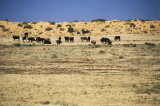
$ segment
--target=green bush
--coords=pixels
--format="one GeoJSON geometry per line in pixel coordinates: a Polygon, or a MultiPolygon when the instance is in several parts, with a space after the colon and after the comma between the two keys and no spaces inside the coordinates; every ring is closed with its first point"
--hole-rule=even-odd
{"type": "Polygon", "coordinates": [[[102,32],[106,31],[106,29],[102,28],[104,29],[101,29],[102,32]]]}
{"type": "Polygon", "coordinates": [[[49,22],[51,25],[55,25],[57,23],[55,22],[49,22]]]}
{"type": "Polygon", "coordinates": [[[30,25],[26,25],[26,26],[23,27],[29,29],[30,29],[34,28],[30,25]]]}
{"type": "Polygon", "coordinates": [[[151,46],[155,46],[155,44],[154,43],[150,43],[146,42],[145,45],[151,46]]]}
{"type": "Polygon", "coordinates": [[[58,28],[63,26],[60,24],[57,25],[58,28]]]}
{"type": "Polygon", "coordinates": [[[32,22],[31,24],[38,24],[36,22],[32,22]]]}
{"type": "Polygon", "coordinates": [[[60,31],[64,31],[64,28],[60,28],[60,31]]]}
{"type": "Polygon", "coordinates": [[[18,25],[19,27],[23,27],[23,26],[20,22],[18,25]]]}
{"type": "Polygon", "coordinates": [[[9,31],[9,29],[3,29],[3,32],[9,31]]]}
{"type": "Polygon", "coordinates": [[[130,28],[135,28],[136,25],[134,23],[130,23],[130,28]]]}
{"type": "Polygon", "coordinates": [[[20,47],[22,45],[19,43],[15,43],[14,46],[20,47]]]}
{"type": "Polygon", "coordinates": [[[46,30],[47,31],[49,31],[53,29],[51,27],[47,27],[46,30]]]}
{"type": "Polygon", "coordinates": [[[22,24],[27,25],[28,25],[28,22],[22,22],[22,24]]]}
{"type": "Polygon", "coordinates": [[[155,26],[153,25],[151,25],[150,28],[155,28],[155,26]]]}
{"type": "Polygon", "coordinates": [[[97,19],[95,20],[90,21],[92,22],[105,22],[107,20],[103,19],[97,19]]]}
{"type": "Polygon", "coordinates": [[[81,30],[83,34],[87,33],[91,33],[90,32],[89,30],[85,30],[83,29],[81,30]]]}
{"type": "Polygon", "coordinates": [[[74,31],[75,30],[71,27],[69,27],[68,30],[68,32],[73,33],[74,31]]]}
{"type": "Polygon", "coordinates": [[[4,25],[0,25],[0,26],[2,29],[6,27],[4,25]]]}

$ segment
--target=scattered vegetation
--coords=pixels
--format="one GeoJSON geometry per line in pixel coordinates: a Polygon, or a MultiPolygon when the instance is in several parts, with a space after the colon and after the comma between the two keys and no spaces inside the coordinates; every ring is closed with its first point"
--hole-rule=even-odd
{"type": "Polygon", "coordinates": [[[100,54],[104,54],[106,52],[104,50],[100,50],[99,52],[100,54]]]}
{"type": "Polygon", "coordinates": [[[155,28],[155,26],[153,25],[151,25],[150,28],[155,28]]]}
{"type": "Polygon", "coordinates": [[[34,28],[30,25],[26,25],[26,26],[23,27],[29,29],[30,29],[34,28]]]}
{"type": "Polygon", "coordinates": [[[156,44],[152,43],[145,42],[145,45],[152,46],[156,46],[154,45],[156,44]]]}
{"type": "Polygon", "coordinates": [[[58,28],[63,26],[60,24],[57,25],[58,28]]]}
{"type": "Polygon", "coordinates": [[[12,45],[19,47],[22,45],[19,43],[16,43],[12,45]]]}
{"type": "Polygon", "coordinates": [[[49,22],[51,25],[55,25],[57,23],[55,22],[49,22]]]}
{"type": "Polygon", "coordinates": [[[19,27],[23,27],[23,26],[20,22],[18,25],[19,27]]]}
{"type": "Polygon", "coordinates": [[[0,25],[0,26],[3,30],[5,27],[4,25],[0,25]]]}
{"type": "Polygon", "coordinates": [[[71,27],[69,27],[68,30],[69,33],[73,33],[74,31],[75,30],[71,27]]]}
{"type": "Polygon", "coordinates": [[[130,23],[130,28],[135,28],[136,25],[134,23],[130,23]]]}
{"type": "Polygon", "coordinates": [[[103,19],[97,19],[95,20],[90,21],[92,22],[105,22],[107,20],[103,19]]]}
{"type": "Polygon", "coordinates": [[[50,27],[48,27],[44,30],[49,31],[53,29],[50,27]]]}
{"type": "Polygon", "coordinates": [[[9,29],[3,29],[3,32],[9,31],[9,29]]]}
{"type": "Polygon", "coordinates": [[[64,31],[64,28],[60,28],[60,31],[64,31]]]}
{"type": "Polygon", "coordinates": [[[23,25],[28,25],[28,22],[22,22],[23,25]]]}
{"type": "Polygon", "coordinates": [[[89,30],[85,30],[83,29],[81,30],[83,34],[90,33],[90,31],[89,30]]]}
{"type": "Polygon", "coordinates": [[[36,22],[32,22],[31,24],[38,24],[36,22]]]}
{"type": "Polygon", "coordinates": [[[102,28],[104,29],[101,29],[102,32],[106,31],[106,29],[102,28]]]}

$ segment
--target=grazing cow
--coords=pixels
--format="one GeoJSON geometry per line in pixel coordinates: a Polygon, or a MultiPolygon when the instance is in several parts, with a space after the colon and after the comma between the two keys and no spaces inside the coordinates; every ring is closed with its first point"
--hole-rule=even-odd
{"type": "Polygon", "coordinates": [[[29,42],[30,40],[31,42],[36,41],[34,37],[29,37],[27,38],[29,42]]]}
{"type": "Polygon", "coordinates": [[[87,41],[90,42],[90,37],[89,38],[88,36],[87,41]]]}
{"type": "Polygon", "coordinates": [[[27,37],[22,37],[22,41],[24,42],[24,40],[27,40],[27,37]]]}
{"type": "Polygon", "coordinates": [[[59,40],[61,40],[61,37],[59,37],[59,40]]]}
{"type": "Polygon", "coordinates": [[[56,40],[57,45],[59,45],[63,42],[61,40],[56,40]]]}
{"type": "Polygon", "coordinates": [[[14,42],[17,38],[20,42],[20,37],[18,36],[13,35],[12,38],[13,36],[14,42]]]}
{"type": "Polygon", "coordinates": [[[67,35],[65,38],[64,36],[65,42],[69,42],[69,37],[67,35]]]}
{"type": "Polygon", "coordinates": [[[117,38],[120,42],[120,36],[115,36],[114,39],[116,42],[117,38]]]}
{"type": "Polygon", "coordinates": [[[90,42],[90,37],[83,37],[79,38],[83,41],[86,40],[88,42],[90,42]]]}
{"type": "Polygon", "coordinates": [[[28,37],[28,33],[24,33],[25,37],[28,37]]]}
{"type": "Polygon", "coordinates": [[[38,37],[36,37],[36,41],[39,42],[43,42],[44,38],[38,37]]]}
{"type": "Polygon", "coordinates": [[[112,44],[111,40],[107,38],[102,38],[99,40],[103,43],[104,41],[107,45],[108,42],[108,44],[112,44]]]}
{"type": "Polygon", "coordinates": [[[70,42],[74,42],[74,37],[70,37],[70,42]]]}
{"type": "Polygon", "coordinates": [[[49,40],[44,39],[43,43],[46,44],[51,44],[51,41],[49,40]]]}
{"type": "Polygon", "coordinates": [[[91,40],[91,43],[95,45],[96,45],[96,40],[91,40]]]}
{"type": "Polygon", "coordinates": [[[82,37],[80,38],[83,42],[83,40],[87,40],[87,37],[82,37]]]}

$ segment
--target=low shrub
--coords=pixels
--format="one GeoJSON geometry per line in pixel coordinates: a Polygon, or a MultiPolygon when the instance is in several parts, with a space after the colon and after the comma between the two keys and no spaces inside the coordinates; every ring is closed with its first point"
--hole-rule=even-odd
{"type": "Polygon", "coordinates": [[[60,24],[57,25],[58,28],[63,26],[60,24]]]}
{"type": "Polygon", "coordinates": [[[146,42],[145,45],[151,46],[155,46],[155,44],[154,43],[150,43],[146,42]]]}
{"type": "Polygon", "coordinates": [[[48,27],[44,30],[49,31],[53,29],[50,27],[48,27]]]}
{"type": "Polygon", "coordinates": [[[23,27],[23,26],[20,22],[18,25],[19,27],[23,27]]]}
{"type": "Polygon", "coordinates": [[[71,27],[69,27],[68,30],[68,32],[73,33],[74,31],[75,30],[71,27]]]}
{"type": "Polygon", "coordinates": [[[30,25],[26,25],[26,26],[23,27],[29,29],[30,29],[34,28],[30,25]]]}
{"type": "Polygon", "coordinates": [[[155,26],[153,25],[151,25],[150,28],[155,28],[155,26]]]}

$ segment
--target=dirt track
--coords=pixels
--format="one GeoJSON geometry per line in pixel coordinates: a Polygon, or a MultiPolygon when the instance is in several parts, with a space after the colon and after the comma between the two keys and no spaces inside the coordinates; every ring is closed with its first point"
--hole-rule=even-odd
{"type": "MultiPolygon", "coordinates": [[[[156,106],[160,105],[160,54],[160,36],[151,36],[149,37],[136,35],[133,41],[134,36],[130,36],[124,35],[125,40],[114,42],[112,46],[105,45],[98,42],[98,45],[94,46],[89,43],[78,40],[73,43],[64,43],[58,47],[56,44],[50,45],[45,45],[34,43],[21,43],[20,46],[13,45],[20,42],[16,41],[14,43],[12,39],[5,38],[1,38],[0,51],[0,105],[9,106],[15,106],[20,105],[25,106],[38,105],[75,106],[105,106],[116,105],[131,106],[135,105],[142,106],[156,106]],[[149,42],[148,44],[144,44],[145,42],[149,42]]],[[[92,37],[98,41],[99,37],[92,37]]],[[[51,39],[53,43],[56,37],[51,39]]]]}

